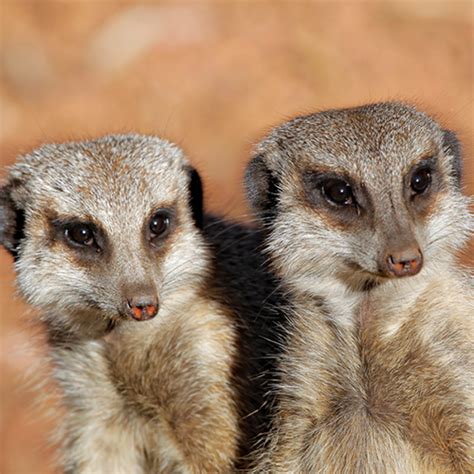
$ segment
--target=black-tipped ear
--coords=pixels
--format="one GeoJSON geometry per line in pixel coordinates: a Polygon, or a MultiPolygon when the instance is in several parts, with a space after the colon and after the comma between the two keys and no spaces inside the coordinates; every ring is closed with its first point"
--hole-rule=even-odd
{"type": "Polygon", "coordinates": [[[258,155],[251,160],[247,166],[245,174],[245,185],[248,199],[253,210],[257,213],[259,217],[264,218],[270,217],[275,214],[278,194],[278,183],[277,179],[268,168],[262,155],[258,155]]]}
{"type": "Polygon", "coordinates": [[[25,220],[24,211],[16,207],[11,195],[11,185],[6,185],[0,188],[0,244],[16,259],[18,255],[18,247],[20,242],[24,236],[24,228],[25,220]]]}
{"type": "Polygon", "coordinates": [[[448,150],[453,159],[452,165],[453,175],[455,178],[458,185],[461,186],[462,170],[461,147],[460,142],[455,133],[449,130],[443,130],[443,144],[444,148],[448,150]]]}
{"type": "Polygon", "coordinates": [[[203,205],[203,191],[201,179],[198,173],[194,168],[189,168],[189,202],[193,218],[197,227],[202,229],[203,225],[203,216],[204,212],[203,205]]]}

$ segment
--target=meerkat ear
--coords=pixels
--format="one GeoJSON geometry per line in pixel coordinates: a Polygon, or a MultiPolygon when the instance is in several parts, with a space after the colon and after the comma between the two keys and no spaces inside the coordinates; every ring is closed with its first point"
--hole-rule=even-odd
{"type": "Polygon", "coordinates": [[[459,140],[454,132],[449,130],[443,130],[443,143],[444,147],[450,154],[453,158],[452,167],[454,176],[458,185],[461,186],[462,170],[461,145],[459,140]]]}
{"type": "Polygon", "coordinates": [[[203,191],[201,179],[198,173],[194,168],[190,167],[189,170],[189,202],[193,218],[197,227],[202,229],[203,223],[203,216],[204,212],[203,207],[203,191]]]}
{"type": "Polygon", "coordinates": [[[18,247],[20,242],[24,236],[24,224],[25,222],[24,211],[16,206],[11,196],[11,191],[14,186],[10,183],[0,187],[0,243],[16,260],[18,253],[18,247]]]}
{"type": "Polygon", "coordinates": [[[247,196],[251,206],[258,216],[262,218],[270,217],[274,214],[276,206],[278,193],[278,182],[271,172],[266,163],[263,155],[258,155],[251,160],[247,166],[245,174],[245,184],[247,196]]]}

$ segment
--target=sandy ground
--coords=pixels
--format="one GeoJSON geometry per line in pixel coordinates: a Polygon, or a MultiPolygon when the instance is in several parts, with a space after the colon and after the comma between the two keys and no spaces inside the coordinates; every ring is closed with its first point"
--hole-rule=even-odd
{"type": "MultiPolygon", "coordinates": [[[[474,126],[473,2],[291,2],[153,2],[131,3],[107,1],[1,1],[0,137],[0,178],[16,156],[43,142],[84,138],[117,131],[135,131],[162,135],[181,144],[204,176],[209,208],[243,219],[247,212],[240,182],[252,145],[271,126],[300,113],[387,99],[406,99],[427,110],[459,134],[464,144],[466,193],[474,194],[473,130],[474,126]]],[[[47,442],[55,420],[46,415],[51,404],[40,401],[52,388],[47,384],[35,389],[32,380],[46,379],[41,336],[28,321],[35,317],[14,295],[12,261],[3,250],[0,254],[0,308],[1,444],[0,467],[1,473],[52,473],[54,449],[47,442]]],[[[464,260],[471,266],[474,262],[472,244],[464,260]]]]}

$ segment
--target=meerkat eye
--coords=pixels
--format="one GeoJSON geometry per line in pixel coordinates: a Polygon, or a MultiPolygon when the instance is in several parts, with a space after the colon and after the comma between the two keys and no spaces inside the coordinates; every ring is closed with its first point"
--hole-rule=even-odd
{"type": "Polygon", "coordinates": [[[65,228],[64,232],[67,239],[74,244],[84,246],[92,246],[95,244],[95,240],[94,233],[91,227],[87,224],[81,223],[76,223],[78,224],[73,224],[65,228]]]}
{"type": "Polygon", "coordinates": [[[150,235],[152,239],[160,237],[164,237],[167,233],[170,225],[170,218],[169,214],[164,211],[159,211],[154,214],[150,221],[149,225],[150,235]]]}
{"type": "Polygon", "coordinates": [[[412,191],[416,194],[422,194],[427,190],[431,183],[431,170],[427,168],[423,168],[418,170],[412,175],[410,184],[412,191]]]}
{"type": "Polygon", "coordinates": [[[355,202],[351,186],[343,180],[337,179],[330,179],[323,182],[321,189],[324,196],[329,202],[334,204],[341,205],[353,205],[355,202]]]}

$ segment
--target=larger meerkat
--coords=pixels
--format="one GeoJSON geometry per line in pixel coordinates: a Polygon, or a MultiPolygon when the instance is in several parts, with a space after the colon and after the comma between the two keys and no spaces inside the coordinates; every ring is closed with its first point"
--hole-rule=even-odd
{"type": "Polygon", "coordinates": [[[296,118],[273,130],[258,146],[247,171],[248,197],[267,228],[267,249],[275,267],[285,283],[292,304],[287,313],[290,322],[274,388],[278,400],[266,450],[258,455],[257,472],[340,473],[421,473],[474,472],[473,454],[474,308],[472,277],[455,264],[455,253],[466,243],[474,225],[460,186],[460,148],[454,133],[444,130],[427,115],[401,103],[383,103],[348,109],[334,110],[296,118]]]}
{"type": "Polygon", "coordinates": [[[21,158],[12,168],[0,193],[0,243],[14,255],[19,289],[28,302],[38,309],[48,331],[55,377],[63,391],[66,416],[63,425],[63,463],[66,472],[129,474],[147,472],[219,473],[230,472],[249,448],[252,434],[258,433],[259,421],[254,415],[262,402],[252,377],[258,373],[256,360],[267,344],[258,338],[267,330],[261,303],[271,296],[272,282],[257,251],[258,237],[253,231],[203,216],[201,181],[179,148],[159,138],[131,135],[106,137],[92,141],[44,146],[21,158]]]}

